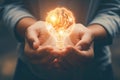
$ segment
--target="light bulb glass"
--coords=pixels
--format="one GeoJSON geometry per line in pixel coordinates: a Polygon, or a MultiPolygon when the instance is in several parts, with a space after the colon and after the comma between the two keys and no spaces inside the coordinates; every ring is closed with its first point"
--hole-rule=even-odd
{"type": "Polygon", "coordinates": [[[76,24],[75,23],[75,19],[71,11],[63,7],[61,8],[55,8],[55,9],[50,11],[49,13],[48,11],[48,14],[46,18],[46,20],[47,28],[50,33],[55,39],[56,43],[56,47],[59,49],[63,49],[65,45],[64,46],[64,42],[67,35],[68,36],[72,30],[72,25],[76,24]]]}

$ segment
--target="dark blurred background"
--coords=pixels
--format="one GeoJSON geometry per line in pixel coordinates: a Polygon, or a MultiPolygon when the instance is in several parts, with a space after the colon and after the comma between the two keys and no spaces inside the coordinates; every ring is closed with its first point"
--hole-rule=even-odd
{"type": "MultiPolygon", "coordinates": [[[[12,80],[12,76],[13,77],[16,65],[17,57],[18,57],[17,50],[17,43],[16,39],[12,36],[11,35],[9,31],[6,27],[5,28],[0,20],[0,80],[12,80]]],[[[112,55],[112,60],[113,68],[114,72],[115,80],[120,80],[120,35],[119,35],[114,39],[113,44],[109,47],[111,47],[112,55]]],[[[0,0],[0,4],[2,1],[3,0],[0,0]]]]}

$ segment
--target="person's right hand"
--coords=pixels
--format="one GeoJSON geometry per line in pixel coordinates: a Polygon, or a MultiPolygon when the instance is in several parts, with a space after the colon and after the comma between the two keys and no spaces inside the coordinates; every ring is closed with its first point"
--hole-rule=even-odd
{"type": "Polygon", "coordinates": [[[63,71],[61,71],[62,65],[60,65],[60,61],[62,56],[61,55],[60,53],[63,53],[60,51],[55,51],[55,47],[54,49],[55,43],[54,38],[51,36],[46,28],[45,22],[40,22],[42,21],[38,22],[28,27],[26,30],[25,38],[24,53],[25,56],[29,62],[27,63],[30,65],[31,69],[36,75],[46,77],[46,76],[48,77],[55,76],[54,79],[56,76],[60,76],[62,75],[57,75],[63,71]]]}
{"type": "Polygon", "coordinates": [[[45,41],[49,39],[50,35],[48,31],[47,30],[45,23],[46,22],[39,21],[35,23],[27,28],[25,32],[25,36],[26,42],[28,42],[31,48],[32,47],[34,49],[36,49],[40,46],[38,45],[42,45],[45,41]]]}
{"type": "Polygon", "coordinates": [[[34,64],[49,65],[47,64],[51,62],[50,61],[52,62],[53,60],[51,59],[55,59],[53,58],[56,56],[51,53],[53,49],[53,48],[49,46],[53,46],[54,42],[53,38],[52,37],[49,33],[46,27],[46,26],[45,22],[40,21],[38,22],[37,22],[34,24],[30,26],[26,29],[25,36],[24,52],[25,55],[29,60],[31,62],[34,64]],[[46,44],[48,45],[43,45],[46,44]]]}

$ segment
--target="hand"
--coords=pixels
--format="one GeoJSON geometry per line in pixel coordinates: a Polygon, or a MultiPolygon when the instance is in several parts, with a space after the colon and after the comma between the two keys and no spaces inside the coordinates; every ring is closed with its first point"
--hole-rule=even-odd
{"type": "Polygon", "coordinates": [[[68,46],[68,47],[67,46],[64,53],[65,53],[63,58],[64,59],[64,62],[65,64],[67,63],[67,64],[69,64],[69,66],[71,66],[71,67],[83,67],[84,66],[85,67],[85,65],[87,65],[88,63],[92,61],[93,55],[94,55],[93,44],[89,47],[89,49],[86,50],[81,50],[76,47],[73,46],[68,46]],[[65,63],[65,62],[67,62],[65,63]]]}
{"type": "Polygon", "coordinates": [[[94,36],[90,30],[86,27],[80,24],[76,24],[74,27],[72,33],[71,31],[70,37],[69,35],[71,41],[74,45],[75,46],[70,46],[66,47],[64,54],[64,59],[65,59],[67,63],[71,64],[73,66],[79,66],[83,64],[87,63],[91,61],[94,55],[94,51],[93,44],[94,36]]]}
{"type": "Polygon", "coordinates": [[[37,22],[34,24],[30,26],[26,29],[25,38],[25,43],[24,52],[27,57],[32,64],[38,64],[36,65],[40,64],[38,65],[42,64],[43,66],[45,65],[49,65],[48,62],[49,64],[51,60],[52,63],[53,60],[51,59],[54,59],[55,55],[51,54],[52,48],[53,47],[47,47],[50,45],[52,46],[54,44],[54,40],[53,39],[47,30],[45,23],[45,22],[40,21],[38,22],[37,22]],[[47,44],[46,46],[44,45],[47,44]]]}
{"type": "Polygon", "coordinates": [[[37,49],[40,45],[44,45],[48,43],[51,45],[54,45],[54,40],[50,34],[49,33],[46,26],[45,22],[41,21],[39,21],[34,24],[28,27],[25,32],[25,37],[26,41],[30,44],[30,47],[34,48],[32,49],[37,49]]]}
{"type": "Polygon", "coordinates": [[[54,53],[54,50],[52,45],[54,45],[54,41],[53,39],[47,30],[46,27],[45,23],[40,21],[41,22],[38,22],[32,25],[26,29],[25,39],[24,54],[28,61],[28,63],[32,69],[31,69],[34,73],[39,74],[43,76],[47,76],[50,75],[48,76],[53,75],[50,73],[53,73],[49,70],[54,70],[52,69],[56,67],[54,66],[57,66],[56,60],[58,59],[59,55],[59,54],[54,53]],[[52,46],[49,46],[50,45],[52,46]]]}
{"type": "MultiPolygon", "coordinates": [[[[25,45],[24,49],[25,55],[27,55],[33,63],[34,60],[37,62],[37,59],[39,59],[43,58],[48,57],[48,55],[52,55],[51,54],[52,47],[48,47],[50,44],[50,46],[54,46],[54,41],[53,37],[49,34],[48,30],[47,30],[45,22],[40,21],[38,22],[37,22],[34,24],[30,26],[26,29],[25,38],[25,45]],[[47,56],[42,56],[45,55],[47,56]]],[[[38,61],[39,62],[41,61],[38,60],[38,61]]],[[[49,63],[49,60],[48,61],[49,63]]]]}
{"type": "Polygon", "coordinates": [[[84,50],[90,47],[93,42],[94,38],[94,35],[91,30],[84,26],[85,25],[80,24],[76,24],[73,29],[73,30],[70,35],[69,37],[70,37],[72,43],[77,47],[82,50],[83,49],[84,50]]]}
{"type": "Polygon", "coordinates": [[[35,49],[34,50],[31,46],[30,48],[30,44],[26,41],[28,40],[25,40],[25,44],[24,51],[25,55],[28,60],[28,64],[30,61],[30,65],[32,62],[32,65],[38,65],[38,66],[42,65],[42,67],[44,67],[49,68],[49,67],[52,63],[55,57],[55,54],[54,57],[52,53],[51,53],[53,49],[52,47],[48,46],[39,46],[39,48],[35,49]]]}

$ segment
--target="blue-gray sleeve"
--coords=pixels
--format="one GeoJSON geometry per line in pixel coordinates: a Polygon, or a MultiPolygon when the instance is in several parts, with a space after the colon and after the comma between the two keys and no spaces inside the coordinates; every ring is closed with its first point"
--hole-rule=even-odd
{"type": "Polygon", "coordinates": [[[3,21],[6,27],[9,28],[9,29],[13,36],[14,34],[15,36],[15,30],[14,32],[16,25],[19,21],[20,20],[23,18],[28,17],[35,18],[23,7],[25,6],[21,3],[11,3],[13,4],[9,4],[5,6],[4,5],[2,20],[3,18],[3,21]]]}
{"type": "Polygon", "coordinates": [[[105,40],[112,41],[112,39],[116,34],[117,33],[120,31],[120,0],[102,0],[101,4],[98,10],[97,14],[90,24],[97,24],[95,23],[102,25],[105,29],[107,32],[109,36],[108,39],[105,40]]]}
{"type": "Polygon", "coordinates": [[[3,8],[4,7],[0,6],[0,20],[1,20],[3,8]]]}

